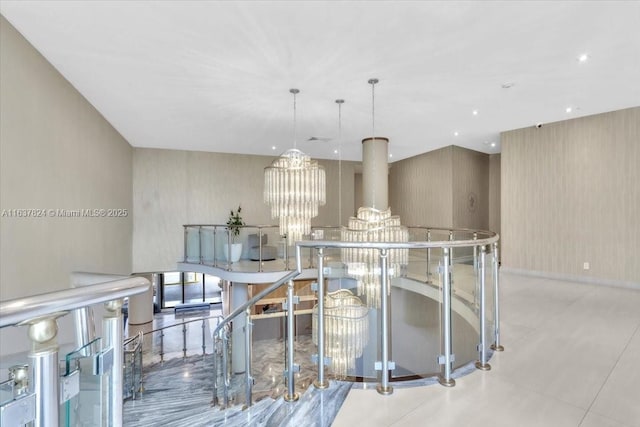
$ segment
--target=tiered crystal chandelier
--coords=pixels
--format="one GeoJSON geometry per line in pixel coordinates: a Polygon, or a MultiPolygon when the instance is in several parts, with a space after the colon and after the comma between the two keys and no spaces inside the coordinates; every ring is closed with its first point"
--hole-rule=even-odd
{"type": "MultiPolygon", "coordinates": [[[[408,229],[401,225],[399,216],[391,214],[390,207],[383,211],[368,207],[362,207],[358,209],[357,217],[350,217],[348,228],[342,229],[342,240],[348,242],[408,242],[408,229]]],[[[342,250],[342,258],[347,266],[347,274],[356,279],[358,287],[358,294],[366,297],[367,307],[380,307],[381,274],[379,253],[377,249],[346,248],[342,250]]],[[[389,250],[388,257],[388,278],[399,277],[404,266],[408,265],[408,250],[404,249],[389,250]]]]}
{"type": "MultiPolygon", "coordinates": [[[[368,342],[369,332],[368,309],[357,296],[353,295],[350,290],[342,289],[326,294],[325,299],[324,313],[325,325],[325,355],[331,358],[332,371],[336,379],[345,379],[349,373],[355,369],[355,362],[357,358],[362,356],[363,351],[368,342]]],[[[312,342],[318,346],[317,333],[317,323],[318,309],[317,304],[312,311],[312,342]]]]}
{"type": "Polygon", "coordinates": [[[296,95],[300,93],[298,89],[290,89],[294,100],[294,148],[287,150],[269,166],[265,168],[264,202],[271,206],[272,219],[279,218],[280,234],[287,237],[290,242],[301,240],[303,236],[311,233],[311,218],[318,216],[318,206],[326,204],[326,180],[324,168],[304,153],[296,148],[296,95]]]}
{"type": "MultiPolygon", "coordinates": [[[[399,216],[392,215],[387,203],[387,195],[383,194],[376,203],[376,194],[377,190],[374,185],[368,185],[372,194],[369,200],[370,206],[358,208],[357,216],[349,219],[348,227],[342,229],[341,236],[342,241],[353,242],[408,242],[409,237],[407,228],[401,225],[399,216]],[[377,205],[386,205],[383,209],[379,209],[377,205]]],[[[381,274],[379,253],[377,249],[342,248],[342,258],[347,267],[347,274],[357,280],[358,288],[358,295],[365,295],[367,307],[380,307],[381,274]]],[[[387,274],[389,278],[400,276],[404,267],[408,264],[408,249],[395,249],[388,252],[387,274]]],[[[386,145],[389,139],[372,137],[363,140],[363,144],[373,144],[380,143],[384,144],[384,159],[373,173],[374,175],[383,174],[384,179],[380,182],[386,183],[387,176],[386,155],[386,145]]],[[[370,79],[368,83],[372,85],[372,134],[375,135],[375,85],[378,79],[370,79]]],[[[371,165],[364,165],[375,169],[377,161],[371,165]]],[[[386,184],[383,191],[387,192],[386,184]]]]}

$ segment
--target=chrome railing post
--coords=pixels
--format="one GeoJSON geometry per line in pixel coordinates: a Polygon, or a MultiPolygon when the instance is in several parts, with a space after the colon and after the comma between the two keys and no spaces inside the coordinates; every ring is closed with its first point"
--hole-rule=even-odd
{"type": "Polygon", "coordinates": [[[294,347],[294,285],[293,280],[289,280],[287,291],[287,352],[286,356],[287,368],[287,392],[284,396],[284,400],[288,402],[296,401],[299,399],[299,395],[295,391],[295,380],[294,347]]]}
{"type": "MultiPolygon", "coordinates": [[[[474,245],[473,248],[473,261],[474,273],[477,273],[478,269],[478,249],[477,245],[474,245]]],[[[477,239],[477,232],[474,232],[473,235],[473,240],[476,241],[477,239]]]]}
{"type": "Polygon", "coordinates": [[[286,234],[282,237],[284,237],[284,255],[285,269],[288,270],[289,270],[289,257],[288,253],[289,243],[288,237],[286,234]]]}
{"type": "Polygon", "coordinates": [[[217,228],[215,225],[213,228],[213,244],[212,242],[213,248],[213,259],[212,264],[214,267],[217,266],[216,251],[216,236],[217,228]]]}
{"type": "Polygon", "coordinates": [[[227,271],[231,271],[231,253],[232,249],[231,242],[231,230],[227,228],[227,271]]]}
{"type": "Polygon", "coordinates": [[[245,389],[246,397],[246,407],[252,406],[252,394],[253,382],[254,380],[251,374],[252,356],[252,328],[253,324],[251,320],[251,309],[249,306],[246,310],[245,337],[245,371],[246,391],[245,389]]]}
{"type": "Polygon", "coordinates": [[[491,345],[491,349],[495,351],[504,351],[504,347],[500,343],[500,324],[499,301],[499,259],[498,242],[495,242],[494,244],[493,270],[494,300],[494,317],[495,339],[495,343],[491,345]]]}
{"type": "Polygon", "coordinates": [[[107,312],[103,318],[103,334],[105,338],[106,346],[113,347],[113,362],[111,368],[111,382],[109,403],[110,407],[109,416],[109,425],[116,426],[122,425],[123,421],[123,351],[123,331],[124,329],[122,311],[123,299],[117,299],[104,303],[104,306],[107,312]]]}
{"type": "Polygon", "coordinates": [[[184,230],[184,260],[183,260],[185,263],[188,262],[188,226],[183,226],[184,230]]]}
{"type": "Polygon", "coordinates": [[[199,258],[199,264],[203,264],[203,253],[202,230],[202,226],[198,226],[198,238],[199,258]]]}
{"type": "Polygon", "coordinates": [[[380,296],[381,304],[380,308],[381,314],[381,360],[380,364],[381,376],[381,381],[376,388],[378,393],[384,395],[388,395],[393,393],[393,388],[389,383],[390,369],[394,368],[394,363],[389,361],[390,345],[390,339],[391,331],[389,321],[390,316],[388,300],[389,295],[388,268],[388,254],[387,249],[380,249],[380,256],[379,254],[381,269],[380,273],[381,277],[381,285],[380,296]]]}
{"type": "MultiPolygon", "coordinates": [[[[426,273],[427,279],[426,283],[428,284],[432,283],[431,276],[430,266],[431,260],[431,247],[427,247],[427,258],[426,273]]],[[[427,242],[431,242],[431,230],[427,228],[427,233],[426,238],[427,242]]]]}
{"type": "MultiPolygon", "coordinates": [[[[449,265],[450,269],[453,263],[453,255],[454,257],[453,247],[452,247],[450,248],[449,249],[449,265]]],[[[449,241],[453,241],[454,239],[454,234],[453,230],[450,230],[449,233],[449,241]]]]}
{"type": "Polygon", "coordinates": [[[441,326],[442,346],[443,354],[437,360],[442,366],[441,374],[439,378],[440,384],[449,387],[455,386],[455,380],[451,378],[452,368],[452,364],[455,359],[454,353],[452,355],[451,300],[450,263],[450,248],[443,248],[443,257],[441,269],[442,275],[442,295],[441,326]]]}
{"type": "Polygon", "coordinates": [[[228,389],[229,385],[228,378],[228,331],[226,328],[222,330],[222,364],[223,386],[223,407],[227,408],[229,404],[229,396],[228,389]]]}
{"type": "Polygon", "coordinates": [[[486,329],[486,303],[485,280],[485,276],[486,270],[485,266],[486,250],[486,245],[481,245],[480,250],[479,270],[480,278],[480,314],[479,312],[480,320],[480,342],[478,346],[479,355],[479,359],[475,364],[476,368],[483,370],[490,370],[491,366],[487,362],[486,329]]]}
{"type": "Polygon", "coordinates": [[[31,389],[36,396],[35,427],[58,427],[59,411],[59,373],[57,337],[58,327],[56,318],[62,313],[46,317],[37,318],[32,321],[24,322],[29,324],[28,331],[28,337],[33,343],[33,348],[28,356],[30,365],[29,370],[31,377],[30,381],[32,385],[31,389]]]}
{"type": "Polygon", "coordinates": [[[263,259],[263,246],[262,242],[263,238],[263,233],[262,228],[259,228],[259,270],[257,271],[262,272],[263,270],[263,265],[262,267],[263,259]]]}
{"type": "Polygon", "coordinates": [[[317,314],[317,333],[318,351],[317,356],[318,374],[317,378],[314,382],[314,386],[319,389],[327,388],[329,384],[325,377],[325,345],[324,341],[325,337],[325,328],[324,309],[325,297],[324,274],[324,248],[318,248],[318,259],[317,304],[318,313],[317,314]]]}
{"type": "MultiPolygon", "coordinates": [[[[218,389],[217,385],[218,379],[218,356],[217,358],[218,350],[218,342],[220,338],[215,335],[213,337],[212,365],[213,377],[213,390],[212,403],[211,401],[212,406],[216,406],[219,402],[218,401],[218,389]]],[[[218,333],[223,334],[223,330],[218,333]]]]}

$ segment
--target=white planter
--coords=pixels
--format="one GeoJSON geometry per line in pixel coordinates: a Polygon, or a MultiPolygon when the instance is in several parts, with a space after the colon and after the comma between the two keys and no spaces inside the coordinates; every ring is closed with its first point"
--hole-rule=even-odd
{"type": "MultiPolygon", "coordinates": [[[[231,246],[230,250],[231,254],[231,259],[229,260],[233,263],[239,261],[242,253],[242,243],[232,243],[231,246]]],[[[229,252],[229,246],[224,244],[223,249],[223,257],[225,261],[228,260],[229,252]]]]}

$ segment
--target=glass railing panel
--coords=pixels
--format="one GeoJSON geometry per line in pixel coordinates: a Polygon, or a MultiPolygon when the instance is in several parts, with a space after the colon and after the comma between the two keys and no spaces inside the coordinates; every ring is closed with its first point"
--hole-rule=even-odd
{"type": "Polygon", "coordinates": [[[214,250],[215,246],[214,235],[214,227],[208,227],[202,226],[200,233],[200,240],[201,260],[203,264],[214,265],[215,257],[214,250]]]}
{"type": "Polygon", "coordinates": [[[139,334],[133,337],[126,339],[124,344],[123,389],[123,399],[136,399],[139,394],[142,390],[142,382],[143,378],[142,371],[142,363],[143,335],[141,331],[139,334]]]}
{"type": "Polygon", "coordinates": [[[451,260],[451,286],[452,294],[451,303],[452,343],[455,360],[453,364],[454,369],[464,365],[477,359],[477,345],[479,341],[479,314],[477,302],[477,291],[478,277],[475,271],[473,259],[473,249],[470,257],[461,254],[463,248],[452,248],[453,256],[451,260]]]}
{"type": "Polygon", "coordinates": [[[68,427],[74,426],[107,425],[109,417],[110,367],[107,369],[100,365],[105,360],[99,357],[102,351],[102,338],[97,338],[88,344],[69,353],[65,357],[65,376],[79,375],[79,392],[61,405],[60,417],[61,424],[68,427]]]}
{"type": "Polygon", "coordinates": [[[193,227],[185,227],[185,247],[186,251],[185,258],[186,262],[195,263],[200,263],[200,227],[195,226],[193,227]]]}

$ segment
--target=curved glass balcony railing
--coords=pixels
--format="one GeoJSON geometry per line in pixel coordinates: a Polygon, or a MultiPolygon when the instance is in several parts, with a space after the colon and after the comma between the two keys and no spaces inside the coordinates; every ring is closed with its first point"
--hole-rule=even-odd
{"type": "MultiPolygon", "coordinates": [[[[491,231],[427,227],[408,227],[409,242],[343,242],[341,229],[334,227],[315,227],[310,240],[295,242],[295,270],[286,269],[285,259],[273,260],[283,272],[300,273],[314,268],[317,275],[312,292],[314,306],[310,314],[295,310],[302,297],[293,292],[294,308],[288,313],[288,297],[278,310],[286,318],[295,318],[297,323],[304,322],[304,315],[311,317],[310,344],[316,371],[315,386],[324,387],[330,379],[377,383],[378,390],[384,394],[391,392],[393,382],[411,380],[425,381],[436,380],[445,385],[454,385],[454,377],[473,368],[488,369],[492,347],[500,350],[498,300],[498,236],[491,231]],[[380,287],[375,297],[368,295],[362,277],[374,277],[376,285],[380,287]],[[354,262],[359,252],[363,252],[362,261],[354,262]],[[359,269],[371,269],[364,275],[359,269]]],[[[203,229],[223,226],[185,226],[185,236],[195,232],[191,246],[187,243],[185,259],[207,264],[189,252],[189,247],[203,247],[202,238],[215,240],[218,233],[207,234],[203,229]]],[[[270,298],[263,295],[239,308],[222,322],[233,324],[234,315],[251,316],[252,320],[248,333],[263,321],[254,310],[270,298]]],[[[257,341],[251,336],[246,343],[234,343],[233,351],[248,352],[249,365],[251,348],[257,341]]],[[[295,355],[286,358],[285,374],[299,376],[295,355]]],[[[224,390],[213,399],[228,402],[227,385],[220,377],[214,390],[224,390]]],[[[288,380],[284,396],[293,400],[295,394],[295,380],[288,380]]],[[[249,397],[253,378],[250,366],[247,370],[246,389],[249,397]]],[[[214,339],[225,340],[223,327],[214,333],[214,339]]],[[[291,347],[298,351],[297,344],[284,345],[283,354],[291,347]]],[[[287,322],[283,320],[282,329],[289,338],[287,322]]],[[[249,264],[250,271],[260,271],[260,266],[249,264]]],[[[240,271],[243,266],[241,262],[233,267],[233,271],[240,271]]],[[[247,226],[262,233],[267,228],[247,226]]],[[[221,350],[216,357],[221,357],[227,350],[221,350]]],[[[285,282],[280,287],[289,288],[285,282]]]]}

